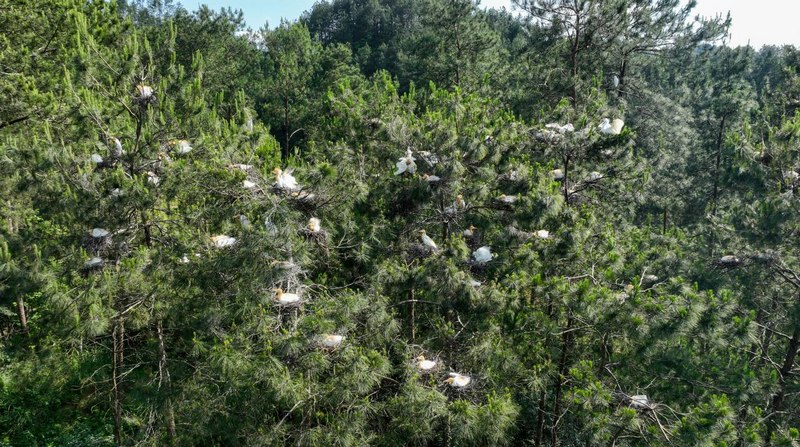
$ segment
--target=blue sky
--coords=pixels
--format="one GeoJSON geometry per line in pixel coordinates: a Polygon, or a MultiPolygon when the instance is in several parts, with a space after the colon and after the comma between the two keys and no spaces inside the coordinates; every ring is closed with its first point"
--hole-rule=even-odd
{"type": "MultiPolygon", "coordinates": [[[[778,44],[791,43],[800,47],[800,28],[796,23],[800,15],[800,0],[698,0],[698,5],[694,12],[706,16],[712,16],[730,11],[733,19],[730,43],[735,46],[749,43],[756,47],[766,44],[778,44]]],[[[179,0],[187,9],[194,10],[200,4],[205,4],[215,9],[229,7],[242,10],[249,26],[256,29],[269,22],[270,26],[276,26],[282,17],[294,21],[306,10],[311,8],[316,0],[179,0]]],[[[482,0],[481,7],[505,7],[511,10],[511,0],[482,0]]]]}

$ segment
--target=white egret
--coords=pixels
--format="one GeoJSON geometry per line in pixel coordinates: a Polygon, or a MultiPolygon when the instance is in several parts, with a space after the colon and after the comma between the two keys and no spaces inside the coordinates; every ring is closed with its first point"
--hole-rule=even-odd
{"type": "Polygon", "coordinates": [[[502,194],[498,197],[498,201],[499,201],[506,204],[513,204],[519,199],[515,196],[508,196],[504,194],[502,194]]]}
{"type": "Polygon", "coordinates": [[[157,187],[160,183],[160,179],[154,172],[150,171],[149,170],[146,174],[148,178],[147,177],[147,182],[157,187]]]}
{"type": "Polygon", "coordinates": [[[300,188],[290,169],[285,172],[280,169],[281,168],[276,167],[273,171],[276,180],[275,185],[277,188],[287,190],[296,190],[300,188]]]}
{"type": "Polygon", "coordinates": [[[556,181],[560,181],[564,179],[565,175],[562,169],[555,169],[551,171],[552,178],[556,181]]]}
{"type": "Polygon", "coordinates": [[[538,230],[536,233],[537,237],[541,238],[542,239],[548,239],[550,236],[550,234],[548,230],[538,230]]]}
{"type": "Polygon", "coordinates": [[[320,232],[321,228],[321,220],[315,217],[311,217],[308,222],[307,229],[312,233],[316,233],[320,232]]]}
{"type": "Polygon", "coordinates": [[[96,164],[100,164],[103,163],[103,158],[101,155],[94,153],[91,156],[91,161],[96,164]]]}
{"type": "Polygon", "coordinates": [[[249,180],[244,180],[242,184],[245,189],[251,189],[255,187],[256,185],[257,184],[249,180]]]}
{"type": "Polygon", "coordinates": [[[469,227],[462,231],[464,232],[462,233],[464,237],[468,237],[470,238],[474,236],[474,233],[477,228],[472,225],[469,226],[469,227]]]}
{"type": "Polygon", "coordinates": [[[613,75],[612,80],[612,84],[615,89],[619,87],[620,81],[619,77],[617,75],[613,75]]]}
{"type": "Polygon", "coordinates": [[[186,140],[180,140],[176,142],[177,153],[182,154],[186,154],[192,151],[194,149],[193,148],[190,143],[186,140]]]}
{"type": "Polygon", "coordinates": [[[281,288],[272,289],[276,292],[274,299],[275,303],[282,306],[289,306],[298,304],[302,301],[299,295],[292,293],[285,293],[281,288]]]}
{"type": "Polygon", "coordinates": [[[425,230],[423,229],[422,229],[418,231],[420,238],[423,244],[424,245],[429,248],[435,251],[438,249],[438,248],[435,242],[427,235],[425,230]]]}
{"type": "Polygon", "coordinates": [[[650,403],[648,397],[645,395],[635,395],[630,397],[631,404],[634,408],[641,409],[650,409],[650,403]]]}
{"type": "Polygon", "coordinates": [[[153,96],[154,92],[153,87],[146,85],[136,85],[136,94],[138,98],[145,100],[149,100],[153,96]]]}
{"type": "Polygon", "coordinates": [[[189,259],[187,254],[184,253],[182,257],[178,260],[178,263],[183,264],[188,264],[190,263],[190,259],[189,259]]]}
{"type": "Polygon", "coordinates": [[[604,178],[604,175],[596,171],[594,171],[589,174],[588,180],[593,182],[601,179],[604,178]]]}
{"type": "Polygon", "coordinates": [[[330,349],[336,348],[341,345],[345,337],[341,335],[330,334],[326,334],[321,338],[320,342],[323,347],[328,348],[332,348],[330,349]]]}
{"type": "Polygon", "coordinates": [[[394,173],[394,175],[401,175],[407,172],[410,174],[415,174],[416,170],[415,158],[413,157],[411,149],[408,149],[405,156],[400,158],[396,164],[397,169],[394,173]]]}
{"type": "Polygon", "coordinates": [[[121,142],[118,138],[114,137],[112,137],[112,141],[114,144],[114,149],[112,149],[112,156],[113,158],[117,158],[121,157],[124,153],[121,142]]]}
{"type": "Polygon", "coordinates": [[[216,248],[223,248],[231,246],[236,243],[236,238],[231,237],[226,235],[218,235],[210,238],[212,242],[216,248]]]}
{"type": "Polygon", "coordinates": [[[482,284],[481,282],[473,279],[469,281],[470,286],[477,288],[481,286],[482,284]]]}
{"type": "Polygon", "coordinates": [[[101,228],[94,228],[91,232],[91,236],[94,238],[103,238],[109,235],[109,231],[105,229],[101,228]]]}
{"type": "Polygon", "coordinates": [[[431,183],[435,183],[440,181],[441,180],[440,177],[439,177],[435,175],[423,174],[422,178],[430,184],[431,183]]]}
{"type": "Polygon", "coordinates": [[[624,127],[624,121],[616,117],[611,123],[608,118],[604,118],[599,126],[599,128],[601,133],[609,135],[619,135],[624,127]]]}
{"type": "Polygon", "coordinates": [[[449,375],[450,377],[444,382],[451,386],[457,388],[463,388],[469,385],[471,381],[471,377],[469,376],[453,372],[450,372],[449,375]]]}
{"type": "Polygon", "coordinates": [[[495,255],[491,253],[491,250],[489,246],[482,246],[473,252],[472,256],[475,263],[480,264],[484,264],[490,261],[495,255]]]}
{"type": "Polygon", "coordinates": [[[415,359],[417,368],[421,371],[429,371],[435,368],[438,363],[432,360],[427,360],[422,354],[415,359]]]}

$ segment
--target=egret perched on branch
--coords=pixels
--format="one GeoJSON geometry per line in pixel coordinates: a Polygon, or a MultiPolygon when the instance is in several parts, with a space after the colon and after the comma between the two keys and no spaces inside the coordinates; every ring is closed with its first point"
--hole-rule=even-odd
{"type": "Polygon", "coordinates": [[[565,176],[563,170],[559,169],[555,169],[551,171],[552,176],[555,181],[559,181],[563,180],[565,176]]]}
{"type": "Polygon", "coordinates": [[[418,231],[420,238],[423,244],[424,245],[434,251],[436,251],[438,248],[435,242],[427,235],[425,229],[422,229],[418,231]]]}
{"type": "Polygon", "coordinates": [[[299,189],[298,183],[292,174],[292,170],[283,171],[277,166],[273,171],[276,180],[275,185],[277,188],[285,190],[295,190],[299,189]]]}
{"type": "Polygon", "coordinates": [[[548,230],[538,230],[536,233],[537,237],[541,238],[542,239],[547,239],[551,236],[550,235],[548,230]]]}
{"type": "Polygon", "coordinates": [[[93,153],[91,156],[91,161],[95,164],[99,164],[103,163],[103,160],[102,156],[96,153],[93,153]]]}
{"type": "Polygon", "coordinates": [[[311,217],[308,222],[307,229],[312,233],[316,233],[320,232],[321,228],[321,220],[315,217],[311,217]]]}
{"type": "Polygon", "coordinates": [[[300,296],[296,294],[292,293],[285,293],[281,288],[277,288],[272,290],[276,292],[274,299],[275,303],[282,306],[289,306],[299,304],[301,300],[300,296]]]}
{"type": "Polygon", "coordinates": [[[613,135],[619,135],[624,127],[624,121],[616,117],[611,123],[608,118],[604,118],[599,126],[600,132],[604,134],[613,135]]]}
{"type": "Polygon", "coordinates": [[[407,172],[410,174],[415,174],[416,170],[415,158],[413,157],[411,149],[407,149],[405,157],[401,157],[396,164],[397,169],[394,173],[394,175],[401,175],[407,172]]]}
{"type": "Polygon", "coordinates": [[[323,347],[327,348],[332,349],[336,348],[341,345],[345,337],[341,335],[327,334],[321,337],[320,343],[323,347]]]}
{"type": "Polygon", "coordinates": [[[480,264],[484,264],[490,261],[495,255],[491,253],[491,250],[489,246],[482,246],[473,252],[472,256],[475,263],[480,264]]]}
{"type": "Polygon", "coordinates": [[[236,239],[232,237],[225,235],[218,235],[210,238],[212,242],[216,248],[223,248],[231,246],[236,243],[236,239]]]}
{"type": "Polygon", "coordinates": [[[429,371],[435,368],[437,364],[434,360],[427,360],[422,354],[416,358],[416,365],[419,370],[424,372],[429,371]]]}
{"type": "Polygon", "coordinates": [[[427,182],[429,183],[429,184],[438,182],[442,179],[439,177],[435,175],[423,174],[422,178],[427,182]]]}
{"type": "Polygon", "coordinates": [[[453,387],[458,388],[463,388],[469,385],[472,377],[453,372],[449,372],[449,378],[445,380],[445,384],[446,383],[453,387]]]}

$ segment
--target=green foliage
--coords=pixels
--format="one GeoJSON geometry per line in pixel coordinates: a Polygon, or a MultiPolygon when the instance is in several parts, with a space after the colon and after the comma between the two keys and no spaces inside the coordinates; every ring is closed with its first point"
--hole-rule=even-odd
{"type": "Polygon", "coordinates": [[[203,8],[192,13],[169,2],[0,2],[0,90],[6,98],[0,114],[0,445],[461,446],[707,445],[788,446],[800,443],[797,368],[800,345],[800,263],[797,252],[800,126],[797,49],[715,47],[729,20],[692,21],[693,2],[630,0],[608,2],[520,1],[521,17],[461,0],[337,0],[317,3],[300,21],[245,32],[241,12],[203,8]],[[620,132],[602,131],[602,118],[626,120],[620,132]],[[295,293],[301,302],[280,304],[295,293]]]}

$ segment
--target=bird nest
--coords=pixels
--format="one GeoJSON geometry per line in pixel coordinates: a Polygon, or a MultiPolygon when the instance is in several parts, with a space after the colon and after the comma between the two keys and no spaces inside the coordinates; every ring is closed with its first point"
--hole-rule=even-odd
{"type": "Polygon", "coordinates": [[[95,255],[99,255],[108,252],[112,247],[112,240],[110,236],[100,237],[93,237],[92,235],[88,235],[83,238],[82,245],[86,251],[95,255]]]}
{"type": "Polygon", "coordinates": [[[406,257],[408,261],[412,261],[416,259],[423,259],[432,256],[435,252],[432,248],[420,243],[415,243],[409,245],[406,250],[406,257]]]}

